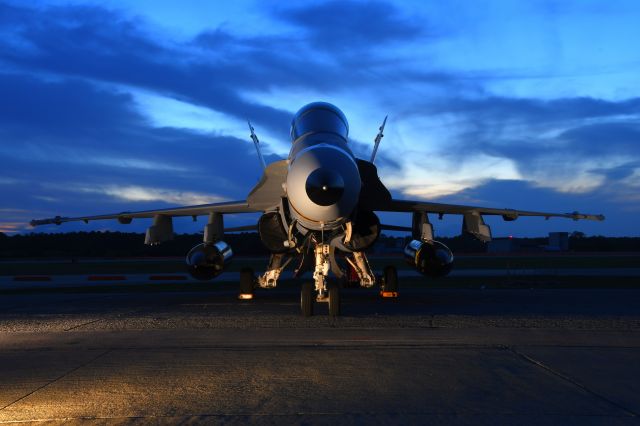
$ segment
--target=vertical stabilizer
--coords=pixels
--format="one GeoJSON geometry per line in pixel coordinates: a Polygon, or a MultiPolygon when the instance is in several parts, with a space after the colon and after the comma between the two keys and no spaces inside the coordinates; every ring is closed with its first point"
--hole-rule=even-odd
{"type": "Polygon", "coordinates": [[[266,170],[266,164],[260,147],[258,138],[250,122],[251,121],[248,121],[248,125],[251,133],[251,139],[253,140],[259,159],[259,160],[263,168],[263,170],[266,170]]]}
{"type": "Polygon", "coordinates": [[[375,159],[379,145],[381,141],[384,136],[383,132],[385,127],[388,116],[385,116],[384,120],[375,139],[375,142],[373,151],[371,157],[370,162],[373,163],[375,159]]]}

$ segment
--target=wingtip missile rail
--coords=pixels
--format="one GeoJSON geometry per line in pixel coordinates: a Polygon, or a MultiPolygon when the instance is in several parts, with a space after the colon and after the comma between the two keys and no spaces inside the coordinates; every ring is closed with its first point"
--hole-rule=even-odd
{"type": "Polygon", "coordinates": [[[38,220],[31,220],[29,224],[33,227],[44,225],[54,224],[59,225],[68,220],[68,218],[66,217],[57,216],[53,218],[42,219],[38,220]]]}

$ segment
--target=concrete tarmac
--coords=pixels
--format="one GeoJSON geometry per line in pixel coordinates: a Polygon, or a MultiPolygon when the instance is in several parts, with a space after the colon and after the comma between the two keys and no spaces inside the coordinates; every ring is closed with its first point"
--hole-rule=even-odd
{"type": "Polygon", "coordinates": [[[258,292],[254,302],[238,302],[234,288],[212,286],[211,291],[163,291],[161,284],[153,288],[111,286],[100,289],[68,289],[64,291],[0,292],[0,423],[25,422],[137,423],[310,424],[640,424],[640,291],[619,289],[521,290],[407,289],[398,300],[380,300],[373,290],[343,290],[343,317],[328,318],[326,305],[317,305],[314,318],[299,317],[298,292],[292,287],[258,292]]]}

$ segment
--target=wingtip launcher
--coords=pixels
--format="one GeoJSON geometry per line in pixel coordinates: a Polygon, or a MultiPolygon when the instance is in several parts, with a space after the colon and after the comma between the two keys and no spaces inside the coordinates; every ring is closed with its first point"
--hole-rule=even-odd
{"type": "Polygon", "coordinates": [[[29,222],[30,226],[34,227],[43,225],[47,225],[51,224],[60,225],[64,222],[65,222],[69,219],[66,217],[56,216],[53,218],[42,219],[36,220],[32,220],[29,222]]]}
{"type": "Polygon", "coordinates": [[[575,221],[581,220],[586,220],[603,221],[605,220],[605,216],[601,214],[596,215],[588,214],[583,214],[579,212],[575,211],[571,213],[567,213],[566,215],[570,217],[575,221]]]}

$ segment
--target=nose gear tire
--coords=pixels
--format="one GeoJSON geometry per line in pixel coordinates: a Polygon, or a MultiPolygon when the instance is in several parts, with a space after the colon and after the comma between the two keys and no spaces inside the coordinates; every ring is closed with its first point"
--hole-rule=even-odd
{"type": "Polygon", "coordinates": [[[309,317],[313,315],[314,291],[314,287],[313,283],[309,282],[305,282],[302,286],[301,293],[301,312],[304,317],[309,317]]]}
{"type": "Polygon", "coordinates": [[[341,310],[340,290],[338,286],[334,285],[329,288],[328,295],[329,315],[332,317],[336,317],[340,316],[341,310]]]}

